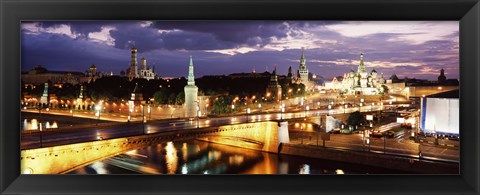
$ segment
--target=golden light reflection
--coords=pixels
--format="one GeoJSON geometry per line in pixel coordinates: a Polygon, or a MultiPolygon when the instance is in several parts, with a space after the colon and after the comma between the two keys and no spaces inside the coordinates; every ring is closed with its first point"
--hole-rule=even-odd
{"type": "Polygon", "coordinates": [[[300,174],[310,174],[310,165],[306,164],[302,164],[304,165],[300,168],[299,173],[300,174]]]}
{"type": "Polygon", "coordinates": [[[344,171],[340,169],[338,169],[334,172],[336,172],[336,174],[344,174],[344,171]]]}
{"type": "Polygon", "coordinates": [[[94,163],[90,166],[96,171],[97,174],[108,174],[108,172],[105,168],[105,164],[103,162],[99,161],[98,161],[94,163]]]}
{"type": "MultiPolygon", "coordinates": [[[[182,146],[183,161],[187,162],[185,161],[187,161],[188,152],[187,147],[187,143],[184,142],[182,146]]],[[[183,170],[182,171],[183,173],[183,170]]]]}
{"type": "Polygon", "coordinates": [[[51,126],[51,128],[58,128],[58,125],[56,121],[55,120],[51,126]]]}
{"type": "Polygon", "coordinates": [[[221,152],[219,151],[209,151],[208,154],[208,160],[209,162],[219,160],[221,155],[221,152]]]}
{"type": "Polygon", "coordinates": [[[235,156],[230,156],[229,159],[229,164],[232,165],[241,165],[244,161],[244,156],[240,155],[233,155],[235,156]]]}
{"type": "Polygon", "coordinates": [[[170,174],[175,174],[177,170],[178,162],[178,158],[176,149],[173,144],[173,142],[168,142],[166,146],[165,145],[166,154],[165,158],[167,166],[167,173],[170,174]]]}
{"type": "Polygon", "coordinates": [[[32,119],[31,121],[31,125],[29,129],[33,129],[34,130],[38,129],[38,123],[37,119],[32,119]]]}

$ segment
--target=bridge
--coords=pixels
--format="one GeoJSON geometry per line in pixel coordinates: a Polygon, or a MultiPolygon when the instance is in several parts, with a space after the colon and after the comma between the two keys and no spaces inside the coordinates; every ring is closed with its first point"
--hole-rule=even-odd
{"type": "Polygon", "coordinates": [[[163,132],[119,138],[78,143],[31,149],[26,149],[21,151],[21,172],[25,174],[57,174],[66,173],[70,171],[102,159],[118,155],[133,150],[164,142],[194,139],[257,150],[277,153],[280,143],[289,143],[288,126],[288,122],[284,121],[265,121],[263,122],[254,122],[214,127],[198,128],[163,132]]]}

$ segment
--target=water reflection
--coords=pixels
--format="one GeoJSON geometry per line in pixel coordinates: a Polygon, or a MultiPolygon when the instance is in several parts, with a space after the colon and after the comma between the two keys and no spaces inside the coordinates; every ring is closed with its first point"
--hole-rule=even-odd
{"type": "Polygon", "coordinates": [[[168,142],[166,147],[165,148],[166,152],[165,161],[166,159],[167,171],[168,169],[167,173],[172,174],[176,173],[178,160],[177,152],[173,144],[173,142],[168,142]]]}
{"type": "Polygon", "coordinates": [[[398,171],[352,164],[317,159],[275,154],[234,147],[198,141],[191,140],[189,141],[163,143],[132,151],[102,160],[70,172],[69,174],[348,174],[403,173],[398,171]]]}
{"type": "Polygon", "coordinates": [[[41,129],[58,128],[58,125],[56,121],[52,121],[52,123],[49,122],[51,121],[47,121],[43,123],[38,121],[38,120],[34,118],[35,119],[31,119],[30,122],[26,119],[23,120],[23,123],[21,123],[21,129],[26,130],[38,130],[39,128],[41,129]],[[41,128],[40,126],[41,124],[41,128]]]}

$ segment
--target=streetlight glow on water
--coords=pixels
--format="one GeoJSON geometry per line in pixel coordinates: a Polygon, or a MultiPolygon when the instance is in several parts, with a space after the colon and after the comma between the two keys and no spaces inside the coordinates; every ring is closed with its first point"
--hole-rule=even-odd
{"type": "Polygon", "coordinates": [[[341,174],[340,171],[346,174],[385,173],[391,173],[393,170],[390,170],[340,162],[286,155],[282,155],[267,153],[259,151],[223,145],[200,141],[192,140],[188,141],[163,143],[131,151],[99,161],[81,168],[74,170],[67,174],[179,174],[288,174],[341,174]]]}

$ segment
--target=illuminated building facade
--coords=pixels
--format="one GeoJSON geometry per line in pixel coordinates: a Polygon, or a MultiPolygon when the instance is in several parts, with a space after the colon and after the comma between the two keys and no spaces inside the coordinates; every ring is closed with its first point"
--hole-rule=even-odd
{"type": "Polygon", "coordinates": [[[347,73],[344,74],[340,79],[336,77],[330,82],[325,83],[325,89],[333,89],[338,91],[343,94],[350,95],[376,95],[384,93],[384,88],[382,87],[386,82],[383,73],[379,79],[378,77],[377,70],[373,69],[369,74],[367,71],[364,62],[363,52],[360,56],[360,62],[356,72],[352,69],[347,73]]]}
{"type": "Polygon", "coordinates": [[[266,92],[266,96],[272,98],[276,101],[280,101],[282,97],[282,89],[278,82],[278,77],[276,73],[276,68],[275,68],[272,73],[271,76],[266,92]]]}
{"type": "Polygon", "coordinates": [[[190,58],[189,69],[188,76],[188,80],[187,84],[184,88],[185,99],[185,103],[184,108],[186,117],[193,117],[197,116],[197,112],[198,112],[197,108],[198,104],[198,88],[195,84],[194,71],[193,61],[191,55],[190,58]]]}
{"type": "Polygon", "coordinates": [[[137,53],[138,51],[136,47],[132,47],[134,48],[131,48],[131,59],[130,66],[127,70],[129,80],[133,80],[135,78],[143,78],[148,80],[157,78],[157,76],[155,72],[154,67],[153,68],[147,64],[146,58],[142,56],[140,69],[138,69],[137,57],[137,53]]]}

